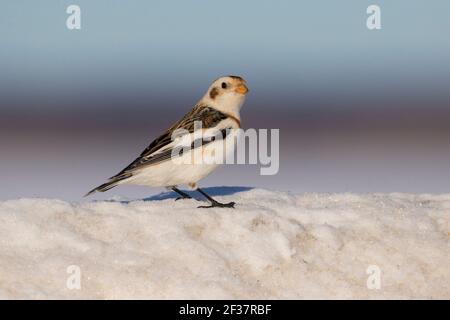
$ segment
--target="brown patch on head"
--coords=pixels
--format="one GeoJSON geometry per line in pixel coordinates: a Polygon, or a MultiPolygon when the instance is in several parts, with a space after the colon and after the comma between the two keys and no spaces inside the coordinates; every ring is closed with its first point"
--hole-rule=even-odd
{"type": "Polygon", "coordinates": [[[215,97],[219,94],[219,90],[215,87],[213,88],[212,88],[209,94],[209,95],[211,99],[215,99],[215,97]]]}
{"type": "Polygon", "coordinates": [[[230,75],[227,77],[229,77],[236,80],[244,81],[243,78],[242,78],[238,76],[230,75]]]}

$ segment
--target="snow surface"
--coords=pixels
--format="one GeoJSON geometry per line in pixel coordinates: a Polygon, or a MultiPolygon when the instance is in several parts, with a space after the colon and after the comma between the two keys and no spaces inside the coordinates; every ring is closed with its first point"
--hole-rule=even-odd
{"type": "Polygon", "coordinates": [[[195,299],[298,298],[450,298],[450,195],[372,194],[294,194],[239,187],[205,189],[222,201],[237,201],[236,209],[195,209],[200,203],[195,200],[174,201],[175,194],[165,193],[140,201],[88,201],[75,203],[46,199],[21,199],[0,202],[0,298],[95,298],[104,299],[127,298],[190,298],[195,299]],[[75,264],[81,269],[81,289],[67,289],[66,282],[69,276],[67,267],[75,264]],[[367,289],[367,269],[375,264],[381,272],[381,289],[367,289]]]}

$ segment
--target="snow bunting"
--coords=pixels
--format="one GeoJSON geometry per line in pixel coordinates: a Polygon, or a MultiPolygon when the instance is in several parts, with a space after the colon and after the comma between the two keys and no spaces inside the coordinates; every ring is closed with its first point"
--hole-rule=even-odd
{"type": "Polygon", "coordinates": [[[221,139],[202,139],[200,144],[192,144],[189,151],[179,153],[179,157],[192,159],[200,153],[200,158],[212,150],[217,150],[217,146],[222,146],[229,139],[234,139],[236,135],[228,134],[231,129],[240,129],[240,109],[244,103],[246,94],[248,90],[245,80],[237,76],[226,76],[217,79],[211,84],[206,93],[193,109],[156,139],[142,152],[140,156],[124,169],[105,183],[87,193],[86,196],[98,191],[103,192],[121,184],[133,184],[168,188],[179,194],[181,198],[191,198],[188,194],[178,189],[178,185],[187,185],[201,193],[212,204],[208,206],[199,206],[204,208],[213,207],[234,207],[235,202],[225,203],[220,203],[207,194],[197,186],[197,182],[207,176],[220,164],[216,162],[204,161],[172,161],[175,148],[179,148],[184,138],[196,139],[197,133],[204,134],[209,128],[221,132],[221,139]],[[174,139],[175,132],[184,132],[184,134],[174,139]],[[196,125],[200,123],[200,129],[196,125]]]}

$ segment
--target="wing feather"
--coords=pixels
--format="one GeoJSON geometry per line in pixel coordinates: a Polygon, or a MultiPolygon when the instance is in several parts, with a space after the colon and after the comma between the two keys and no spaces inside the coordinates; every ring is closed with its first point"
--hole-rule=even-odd
{"type": "Polygon", "coordinates": [[[136,168],[137,167],[150,162],[153,164],[157,162],[156,159],[161,159],[162,161],[167,160],[167,156],[160,156],[159,152],[172,143],[172,135],[176,129],[182,129],[186,130],[190,133],[194,132],[194,125],[196,121],[201,121],[203,129],[211,128],[221,121],[227,118],[227,115],[213,108],[202,105],[197,105],[179,121],[167,130],[159,137],[152,142],[131,164],[121,171],[118,175],[122,173],[136,168]]]}

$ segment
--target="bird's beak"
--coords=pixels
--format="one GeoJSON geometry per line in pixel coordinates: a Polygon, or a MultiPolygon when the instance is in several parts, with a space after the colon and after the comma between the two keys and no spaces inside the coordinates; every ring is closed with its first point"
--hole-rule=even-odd
{"type": "Polygon", "coordinates": [[[242,84],[240,84],[240,86],[239,84],[235,90],[237,93],[241,94],[245,94],[249,91],[246,85],[242,84]]]}

